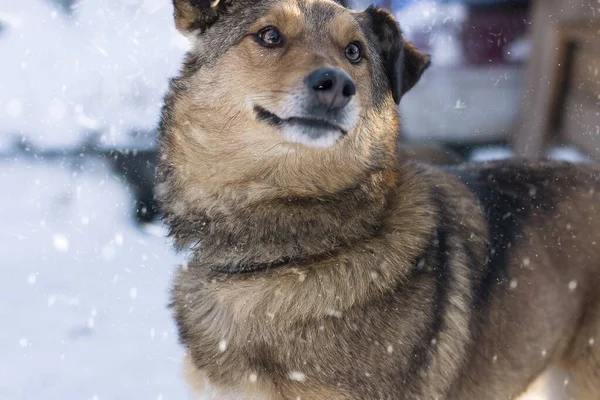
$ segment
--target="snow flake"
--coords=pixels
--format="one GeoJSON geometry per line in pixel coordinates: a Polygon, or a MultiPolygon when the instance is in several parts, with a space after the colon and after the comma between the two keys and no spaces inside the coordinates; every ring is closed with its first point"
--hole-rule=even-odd
{"type": "Polygon", "coordinates": [[[387,352],[390,354],[392,354],[394,350],[392,345],[388,345],[387,348],[387,352]]]}
{"type": "Polygon", "coordinates": [[[19,340],[19,345],[24,348],[28,346],[29,344],[29,342],[27,338],[24,337],[19,340]]]}
{"type": "Polygon", "coordinates": [[[218,347],[220,352],[225,352],[226,348],[227,350],[227,345],[228,345],[227,341],[223,339],[223,340],[220,341],[218,347]]]}
{"type": "Polygon", "coordinates": [[[466,108],[467,107],[466,103],[461,100],[462,99],[457,99],[457,100],[454,107],[455,110],[461,110],[466,108]]]}
{"type": "Polygon", "coordinates": [[[342,316],[342,312],[337,310],[331,309],[330,309],[326,311],[327,315],[337,318],[341,318],[342,316]]]}
{"type": "Polygon", "coordinates": [[[523,266],[528,267],[530,264],[530,258],[528,257],[524,257],[522,262],[523,264],[523,266]]]}
{"type": "Polygon", "coordinates": [[[595,340],[593,337],[589,339],[588,342],[589,346],[593,346],[595,344],[595,340]]]}
{"type": "Polygon", "coordinates": [[[111,244],[107,244],[102,247],[101,254],[102,259],[107,262],[112,261],[116,258],[116,251],[115,247],[111,244]]]}
{"type": "Polygon", "coordinates": [[[21,101],[17,99],[13,99],[9,100],[6,106],[6,112],[10,117],[14,118],[18,118],[22,115],[23,111],[23,106],[21,101]]]}
{"type": "Polygon", "coordinates": [[[511,280],[509,285],[510,289],[516,289],[518,285],[518,283],[516,279],[513,279],[511,280]]]}
{"type": "Polygon", "coordinates": [[[289,379],[299,382],[305,382],[306,380],[306,376],[304,373],[297,371],[290,371],[288,374],[289,379]]]}
{"type": "Polygon", "coordinates": [[[69,241],[68,239],[65,235],[58,233],[53,235],[53,244],[56,251],[66,253],[69,249],[69,241]]]}
{"type": "Polygon", "coordinates": [[[33,273],[28,276],[27,281],[30,285],[35,285],[35,284],[37,280],[37,274],[35,273],[33,273]]]}
{"type": "Polygon", "coordinates": [[[256,373],[250,373],[248,378],[250,382],[254,382],[253,383],[257,381],[257,377],[258,378],[256,373]]]}
{"type": "Polygon", "coordinates": [[[138,295],[138,291],[136,287],[131,287],[129,291],[129,294],[130,298],[135,299],[136,299],[138,295]]]}
{"type": "Polygon", "coordinates": [[[575,280],[571,280],[568,285],[568,288],[570,292],[574,291],[577,287],[577,281],[575,280]]]}

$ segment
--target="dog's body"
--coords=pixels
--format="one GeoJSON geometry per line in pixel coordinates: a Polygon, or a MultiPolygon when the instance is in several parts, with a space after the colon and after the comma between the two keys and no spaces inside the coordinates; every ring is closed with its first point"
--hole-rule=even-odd
{"type": "Polygon", "coordinates": [[[562,368],[570,373],[566,389],[575,399],[597,399],[600,392],[600,301],[598,287],[600,276],[600,171],[588,166],[519,161],[482,165],[469,165],[443,170],[397,159],[396,149],[397,117],[394,104],[414,85],[429,61],[402,39],[397,25],[388,14],[375,8],[356,14],[325,0],[252,0],[204,5],[188,0],[176,0],[176,25],[196,41],[180,77],[174,80],[164,109],[160,140],[159,195],[177,248],[193,247],[193,257],[178,274],[173,292],[173,305],[182,341],[188,352],[187,377],[198,390],[210,390],[214,399],[510,399],[520,395],[535,378],[550,367],[562,368]],[[223,78],[223,72],[233,69],[236,74],[223,78]],[[362,63],[355,53],[364,50],[362,63]]]}

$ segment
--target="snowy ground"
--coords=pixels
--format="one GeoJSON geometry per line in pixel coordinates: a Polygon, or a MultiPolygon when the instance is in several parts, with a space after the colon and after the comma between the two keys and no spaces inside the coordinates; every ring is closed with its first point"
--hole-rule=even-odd
{"type": "Polygon", "coordinates": [[[160,232],[154,235],[138,229],[131,220],[132,199],[101,160],[89,159],[71,168],[66,162],[46,164],[20,161],[0,163],[0,219],[2,226],[0,236],[0,400],[53,400],[184,399],[185,391],[180,375],[180,360],[182,355],[167,306],[171,273],[182,257],[174,254],[160,232]]]}

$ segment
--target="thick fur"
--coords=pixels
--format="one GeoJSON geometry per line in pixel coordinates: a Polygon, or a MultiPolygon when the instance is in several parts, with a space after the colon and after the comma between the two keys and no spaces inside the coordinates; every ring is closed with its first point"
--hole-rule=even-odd
{"type": "Polygon", "coordinates": [[[394,103],[416,82],[429,60],[402,39],[400,30],[389,14],[375,8],[356,14],[326,0],[273,0],[202,4],[185,0],[176,0],[176,24],[196,43],[166,99],[160,131],[159,195],[176,247],[193,251],[189,262],[178,271],[173,290],[173,308],[182,342],[188,352],[186,374],[193,387],[216,399],[514,399],[551,366],[567,371],[569,395],[579,400],[600,398],[600,309],[598,285],[600,277],[600,188],[598,168],[557,163],[517,161],[468,165],[440,170],[397,158],[396,134],[399,123],[394,103]],[[312,69],[333,65],[346,71],[358,85],[356,103],[362,117],[354,129],[328,149],[286,142],[279,130],[256,119],[253,105],[276,107],[312,69]],[[284,50],[260,48],[249,36],[262,26],[278,25],[289,40],[284,50]],[[348,65],[343,58],[344,44],[359,39],[368,51],[363,65],[348,65]]]}

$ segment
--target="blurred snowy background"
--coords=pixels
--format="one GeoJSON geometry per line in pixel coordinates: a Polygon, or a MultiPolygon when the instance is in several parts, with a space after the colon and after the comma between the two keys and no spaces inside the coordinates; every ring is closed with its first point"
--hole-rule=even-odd
{"type": "MultiPolygon", "coordinates": [[[[141,399],[183,399],[185,390],[179,374],[181,352],[167,306],[171,272],[183,258],[172,251],[156,218],[152,194],[155,148],[155,126],[168,78],[175,74],[188,44],[173,27],[171,0],[0,0],[0,202],[0,400],[141,399]]],[[[393,9],[408,37],[419,47],[432,54],[434,65],[401,106],[405,137],[417,141],[441,140],[458,148],[473,150],[472,144],[502,143],[515,124],[519,108],[522,67],[529,51],[527,32],[528,1],[432,1],[384,0],[379,4],[393,9]]],[[[504,158],[512,153],[505,147],[471,153],[475,159],[504,158]]],[[[362,9],[368,4],[359,0],[349,5],[362,9]]]]}
{"type": "Polygon", "coordinates": [[[185,397],[180,375],[181,352],[167,306],[171,272],[181,260],[169,247],[160,225],[140,225],[133,220],[141,185],[128,183],[135,174],[138,180],[152,179],[153,169],[154,129],[168,77],[175,73],[188,43],[173,28],[170,0],[0,0],[0,201],[0,382],[0,400],[140,399],[181,399],[185,397]]]}
{"type": "Polygon", "coordinates": [[[96,140],[98,145],[105,147],[152,146],[153,138],[143,134],[154,129],[168,77],[175,74],[188,42],[177,33],[173,25],[170,0],[18,0],[1,0],[0,5],[0,50],[2,57],[0,88],[0,147],[6,151],[24,136],[39,149],[74,148],[86,140],[96,140]]]}

